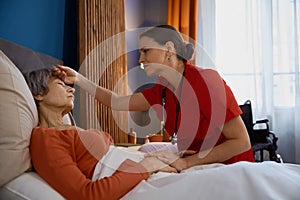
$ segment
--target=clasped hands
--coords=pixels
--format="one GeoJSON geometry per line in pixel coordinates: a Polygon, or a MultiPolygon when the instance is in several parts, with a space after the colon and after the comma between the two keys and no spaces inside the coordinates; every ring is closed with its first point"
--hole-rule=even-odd
{"type": "Polygon", "coordinates": [[[183,156],[187,156],[195,154],[197,152],[191,150],[183,151],[176,153],[173,152],[169,150],[162,150],[160,151],[151,152],[146,154],[145,153],[145,157],[154,157],[158,159],[163,162],[163,163],[176,170],[177,171],[172,170],[168,172],[180,172],[185,169],[188,168],[186,160],[183,156]]]}

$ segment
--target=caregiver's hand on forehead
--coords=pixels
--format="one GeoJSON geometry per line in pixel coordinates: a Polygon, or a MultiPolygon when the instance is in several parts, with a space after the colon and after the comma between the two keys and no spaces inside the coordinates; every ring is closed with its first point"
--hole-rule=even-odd
{"type": "Polygon", "coordinates": [[[56,76],[63,80],[66,84],[74,84],[77,80],[77,75],[78,73],[74,70],[66,66],[58,65],[56,67],[52,69],[52,73],[56,76]]]}

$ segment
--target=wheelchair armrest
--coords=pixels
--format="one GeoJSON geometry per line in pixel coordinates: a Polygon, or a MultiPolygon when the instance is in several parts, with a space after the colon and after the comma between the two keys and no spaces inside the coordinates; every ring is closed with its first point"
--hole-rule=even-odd
{"type": "Polygon", "coordinates": [[[275,134],[274,132],[270,131],[269,130],[269,134],[272,135],[272,141],[275,145],[276,142],[277,144],[278,138],[275,134]]]}
{"type": "Polygon", "coordinates": [[[275,134],[274,132],[270,131],[269,130],[269,134],[272,135],[272,141],[274,148],[274,150],[277,150],[278,146],[277,145],[278,138],[275,134]]]}
{"type": "Polygon", "coordinates": [[[273,138],[276,138],[276,136],[274,132],[273,131],[269,131],[269,134],[272,135],[273,138]]]}

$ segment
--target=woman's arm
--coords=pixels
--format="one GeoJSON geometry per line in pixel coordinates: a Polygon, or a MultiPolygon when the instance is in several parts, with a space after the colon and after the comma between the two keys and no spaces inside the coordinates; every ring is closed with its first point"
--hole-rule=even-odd
{"type": "Polygon", "coordinates": [[[75,84],[87,92],[91,95],[95,97],[96,100],[105,105],[115,110],[122,110],[126,111],[128,110],[132,111],[147,110],[150,108],[150,104],[148,102],[142,94],[143,93],[136,93],[132,95],[122,96],[117,94],[112,91],[95,84],[76,71],[70,68],[65,66],[57,65],[57,67],[53,69],[53,72],[68,84],[75,84]]]}
{"type": "Polygon", "coordinates": [[[171,152],[167,151],[162,151],[153,153],[149,156],[155,156],[164,162],[169,164],[175,168],[179,171],[198,165],[214,163],[220,163],[225,161],[233,157],[250,149],[251,145],[247,131],[245,126],[240,116],[238,116],[225,123],[223,127],[222,132],[226,140],[225,142],[214,147],[208,152],[203,152],[197,153],[193,155],[182,158],[175,154],[171,152]]]}
{"type": "Polygon", "coordinates": [[[186,168],[197,165],[201,164],[205,164],[223,162],[229,159],[250,149],[251,145],[247,130],[240,116],[237,116],[224,124],[222,131],[226,141],[216,146],[204,157],[201,156],[201,153],[189,157],[183,158],[186,164],[186,168]]]}

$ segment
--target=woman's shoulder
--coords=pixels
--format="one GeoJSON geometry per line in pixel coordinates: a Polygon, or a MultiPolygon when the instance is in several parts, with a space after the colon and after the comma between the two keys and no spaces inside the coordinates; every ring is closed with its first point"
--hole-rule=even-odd
{"type": "Polygon", "coordinates": [[[108,138],[112,143],[113,141],[113,140],[110,134],[106,132],[101,131],[97,129],[87,129],[87,130],[80,128],[76,126],[72,126],[68,125],[70,126],[49,127],[38,126],[33,129],[32,132],[31,138],[34,138],[39,137],[37,138],[44,137],[59,137],[57,138],[66,137],[76,137],[80,135],[80,137],[86,135],[87,135],[90,137],[92,137],[92,135],[100,135],[101,137],[108,138]]]}
{"type": "Polygon", "coordinates": [[[60,137],[63,135],[73,135],[77,134],[79,130],[78,127],[61,127],[63,126],[57,127],[48,127],[38,126],[34,128],[33,129],[31,135],[31,139],[35,138],[39,138],[60,137]]]}
{"type": "Polygon", "coordinates": [[[197,73],[202,76],[220,76],[218,71],[216,69],[212,68],[206,68],[201,66],[197,66],[190,63],[186,63],[186,69],[188,73],[197,73]]]}
{"type": "Polygon", "coordinates": [[[69,133],[74,132],[79,133],[77,132],[86,133],[91,133],[104,134],[108,134],[108,133],[101,131],[97,129],[88,129],[86,130],[76,126],[68,125],[61,125],[63,126],[49,127],[38,126],[34,128],[33,128],[32,132],[35,133],[39,133],[54,132],[52,133],[58,132],[62,132],[69,133]]]}
{"type": "Polygon", "coordinates": [[[205,85],[213,83],[217,80],[223,81],[222,77],[219,74],[215,69],[199,67],[191,64],[187,64],[186,67],[186,79],[194,86],[200,86],[204,84],[205,85]]]}

